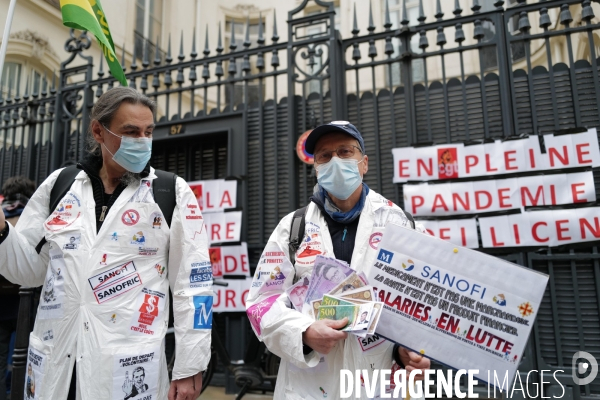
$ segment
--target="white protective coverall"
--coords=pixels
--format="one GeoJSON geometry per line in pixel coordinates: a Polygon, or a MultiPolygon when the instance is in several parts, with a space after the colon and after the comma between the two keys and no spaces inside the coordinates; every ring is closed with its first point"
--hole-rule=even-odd
{"type": "MultiPolygon", "coordinates": [[[[313,351],[304,356],[302,334],[315,320],[293,309],[285,290],[301,278],[311,275],[314,261],[317,254],[334,257],[333,244],[325,220],[316,204],[311,202],[306,210],[304,239],[296,254],[295,268],[290,264],[288,245],[293,212],[282,219],[272,234],[263,252],[255,273],[246,305],[250,322],[259,339],[264,342],[269,350],[281,358],[274,399],[340,399],[340,369],[347,369],[353,372],[357,370],[393,369],[393,343],[374,335],[369,339],[362,339],[349,333],[347,340],[341,341],[325,356],[313,351]]],[[[367,274],[374,261],[384,228],[389,223],[410,227],[410,223],[400,208],[374,191],[370,190],[359,220],[350,266],[355,270],[367,274]]],[[[417,230],[424,231],[421,225],[417,225],[417,230]]],[[[363,386],[362,397],[367,399],[363,386]]]]}
{"type": "Polygon", "coordinates": [[[202,218],[194,194],[182,178],[176,180],[176,204],[170,229],[152,195],[151,183],[156,176],[152,167],[148,177],[124,189],[107,214],[100,231],[96,233],[95,203],[90,178],[84,171],[79,172],[71,188],[53,212],[49,210],[50,193],[60,171],[56,171],[45,180],[32,197],[22,215],[17,228],[10,226],[8,235],[0,247],[0,273],[12,282],[31,287],[44,285],[28,353],[25,399],[60,400],[67,397],[74,362],[77,361],[77,397],[88,400],[105,399],[166,399],[169,387],[163,340],[167,329],[169,309],[169,285],[173,293],[175,328],[177,343],[173,380],[188,377],[206,369],[210,356],[212,294],[212,273],[202,218]],[[44,236],[47,241],[38,256],[34,248],[44,236]]]}

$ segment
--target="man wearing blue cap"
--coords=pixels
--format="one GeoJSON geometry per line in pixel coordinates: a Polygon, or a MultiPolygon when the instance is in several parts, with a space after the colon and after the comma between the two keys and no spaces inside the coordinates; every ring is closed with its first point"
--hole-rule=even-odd
{"type": "Polygon", "coordinates": [[[305,146],[307,152],[313,154],[318,183],[304,213],[304,235],[298,248],[290,247],[292,225],[295,213],[291,213],[282,219],[270,238],[264,250],[246,303],[249,318],[256,333],[270,351],[282,358],[274,397],[278,399],[295,399],[340,398],[340,370],[367,370],[405,368],[408,374],[415,369],[428,369],[431,361],[418,354],[393,344],[375,335],[368,339],[351,336],[338,330],[346,325],[346,320],[337,321],[327,320],[316,321],[293,308],[286,290],[303,278],[311,276],[316,256],[320,254],[346,261],[358,273],[366,273],[373,263],[383,230],[388,223],[410,227],[410,221],[400,208],[369,188],[362,180],[368,169],[368,161],[362,136],[355,126],[345,121],[336,121],[315,128],[308,136],[305,146]],[[284,284],[274,284],[269,277],[270,268],[278,267],[285,278],[284,284]]]}

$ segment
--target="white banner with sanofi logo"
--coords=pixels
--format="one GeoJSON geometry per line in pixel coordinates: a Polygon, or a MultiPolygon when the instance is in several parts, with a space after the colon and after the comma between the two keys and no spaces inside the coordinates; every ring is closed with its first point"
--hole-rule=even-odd
{"type": "Polygon", "coordinates": [[[437,238],[395,225],[387,225],[380,243],[378,255],[368,274],[368,280],[374,286],[379,300],[385,304],[376,333],[384,337],[456,369],[479,370],[475,377],[488,383],[490,376],[506,377],[512,382],[534,323],[548,279],[548,276],[503,260],[447,242],[437,238]]]}

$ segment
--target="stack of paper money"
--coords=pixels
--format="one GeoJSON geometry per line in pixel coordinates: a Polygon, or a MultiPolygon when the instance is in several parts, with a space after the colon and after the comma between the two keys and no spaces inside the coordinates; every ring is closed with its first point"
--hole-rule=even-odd
{"type": "Polygon", "coordinates": [[[316,258],[311,276],[301,279],[286,291],[294,308],[317,320],[327,319],[338,320],[348,317],[348,324],[342,330],[363,337],[374,333],[377,325],[382,307],[382,303],[374,301],[373,288],[368,283],[363,273],[358,274],[347,265],[344,261],[318,255],[316,258]]]}

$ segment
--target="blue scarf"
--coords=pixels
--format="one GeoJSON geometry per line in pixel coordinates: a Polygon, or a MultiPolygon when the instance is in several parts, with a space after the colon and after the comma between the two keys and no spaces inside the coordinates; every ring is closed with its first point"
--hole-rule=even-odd
{"type": "Polygon", "coordinates": [[[364,207],[365,201],[369,191],[369,187],[363,182],[362,192],[359,200],[353,208],[346,212],[341,211],[333,202],[325,190],[318,183],[315,187],[313,195],[313,198],[322,204],[327,213],[334,221],[345,224],[351,223],[353,221],[358,218],[364,207]]]}

